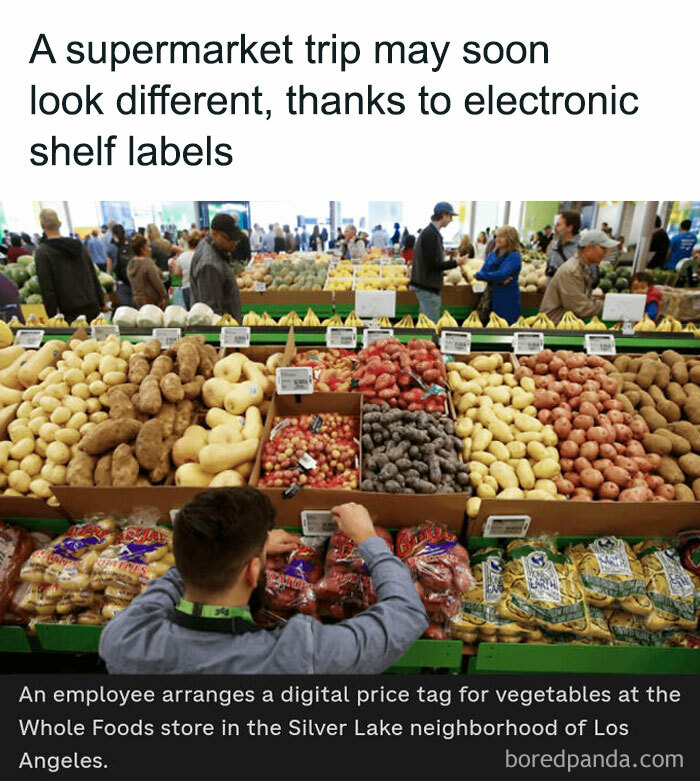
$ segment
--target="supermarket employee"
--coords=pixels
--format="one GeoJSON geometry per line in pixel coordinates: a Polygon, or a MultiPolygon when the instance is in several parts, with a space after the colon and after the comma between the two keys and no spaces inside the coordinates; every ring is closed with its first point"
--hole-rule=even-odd
{"type": "Polygon", "coordinates": [[[179,511],[175,521],[173,539],[176,567],[150,584],[147,590],[107,624],[101,635],[99,652],[111,674],[375,674],[383,672],[401,657],[428,626],[427,615],[415,589],[408,569],[375,533],[367,509],[351,502],[333,509],[338,525],[356,544],[372,576],[377,594],[377,603],[359,615],[334,625],[323,625],[310,616],[298,614],[281,627],[265,629],[255,624],[251,618],[265,585],[265,555],[286,552],[296,546],[289,534],[272,529],[275,510],[267,497],[252,487],[210,489],[201,493],[179,511]]]}

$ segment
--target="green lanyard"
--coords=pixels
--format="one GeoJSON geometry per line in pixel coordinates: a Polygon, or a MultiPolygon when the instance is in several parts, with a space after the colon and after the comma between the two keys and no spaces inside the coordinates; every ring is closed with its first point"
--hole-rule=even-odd
{"type": "Polygon", "coordinates": [[[259,628],[255,623],[247,606],[217,606],[187,601],[183,597],[175,607],[174,618],[175,622],[188,628],[204,631],[227,633],[238,633],[237,629],[244,632],[259,628]]]}

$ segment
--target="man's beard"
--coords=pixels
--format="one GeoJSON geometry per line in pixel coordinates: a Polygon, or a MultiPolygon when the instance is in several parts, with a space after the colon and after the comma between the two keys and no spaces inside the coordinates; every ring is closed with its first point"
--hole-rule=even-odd
{"type": "Polygon", "coordinates": [[[262,568],[256,587],[252,592],[249,599],[249,607],[251,614],[254,618],[259,614],[263,607],[264,601],[264,596],[266,584],[266,570],[262,568]]]}

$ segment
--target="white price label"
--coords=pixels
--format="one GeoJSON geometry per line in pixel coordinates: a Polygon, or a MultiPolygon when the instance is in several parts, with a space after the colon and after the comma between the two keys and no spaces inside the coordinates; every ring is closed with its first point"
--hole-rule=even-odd
{"type": "Polygon", "coordinates": [[[544,334],[541,332],[516,332],[513,336],[513,350],[515,354],[530,355],[539,353],[544,348],[544,334]]]}
{"type": "Polygon", "coordinates": [[[530,526],[531,521],[531,517],[527,515],[489,515],[484,525],[483,529],[482,536],[487,537],[510,537],[517,538],[526,536],[530,526]]]}
{"type": "Polygon", "coordinates": [[[471,288],[472,286],[472,291],[476,294],[481,294],[485,292],[486,288],[486,284],[484,283],[472,283],[471,288]]]}
{"type": "Polygon", "coordinates": [[[311,471],[315,469],[317,465],[317,461],[311,456],[306,452],[297,460],[299,464],[305,471],[311,471]]]}
{"type": "Polygon", "coordinates": [[[96,325],[91,327],[91,337],[98,342],[106,340],[109,336],[113,335],[120,336],[119,326],[115,325],[96,325]]]}
{"type": "Polygon", "coordinates": [[[471,333],[467,332],[462,332],[446,331],[442,330],[440,341],[442,354],[461,355],[469,354],[471,351],[471,333]]]}
{"type": "Polygon", "coordinates": [[[311,511],[301,511],[302,532],[304,536],[329,536],[337,531],[337,526],[333,519],[331,511],[311,510],[311,511]]]}
{"type": "Polygon", "coordinates": [[[616,355],[616,348],[615,337],[611,334],[586,334],[584,339],[586,352],[590,355],[616,355]]]}
{"type": "Polygon", "coordinates": [[[152,338],[156,339],[161,342],[162,347],[167,348],[171,346],[175,342],[181,338],[181,328],[154,328],[152,332],[152,338]]]}
{"type": "Polygon", "coordinates": [[[31,330],[18,330],[15,337],[14,344],[22,347],[26,349],[33,349],[37,348],[41,345],[45,330],[33,329],[31,330]]]}
{"type": "Polygon", "coordinates": [[[391,338],[394,334],[394,330],[390,328],[367,328],[363,330],[363,345],[365,348],[375,341],[382,338],[391,338]]]}
{"type": "Polygon", "coordinates": [[[326,332],[326,345],[328,348],[351,349],[357,347],[357,331],[356,327],[327,327],[326,332]]]}
{"type": "Polygon", "coordinates": [[[395,317],[396,305],[396,291],[356,291],[355,296],[355,307],[356,313],[359,318],[367,317],[371,318],[380,317],[386,317],[391,318],[395,317]]]}
{"type": "Polygon", "coordinates": [[[313,375],[311,367],[286,367],[276,369],[276,387],[277,393],[281,395],[304,394],[309,394],[313,393],[313,375]]]}
{"type": "Polygon", "coordinates": [[[239,327],[222,327],[220,333],[220,347],[230,348],[250,347],[250,327],[243,326],[239,327]]]}
{"type": "Polygon", "coordinates": [[[267,286],[265,282],[259,282],[259,281],[254,283],[254,292],[257,292],[261,293],[266,292],[267,288],[267,286]]]}

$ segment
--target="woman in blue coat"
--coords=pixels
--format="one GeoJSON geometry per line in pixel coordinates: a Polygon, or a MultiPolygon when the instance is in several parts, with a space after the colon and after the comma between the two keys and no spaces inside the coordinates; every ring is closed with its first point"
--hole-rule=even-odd
{"type": "Polygon", "coordinates": [[[480,270],[476,275],[477,280],[487,282],[492,293],[491,310],[512,324],[521,316],[521,307],[519,283],[519,276],[522,264],[519,250],[520,242],[517,231],[512,226],[503,226],[497,230],[495,244],[496,250],[489,254],[480,270]]]}

